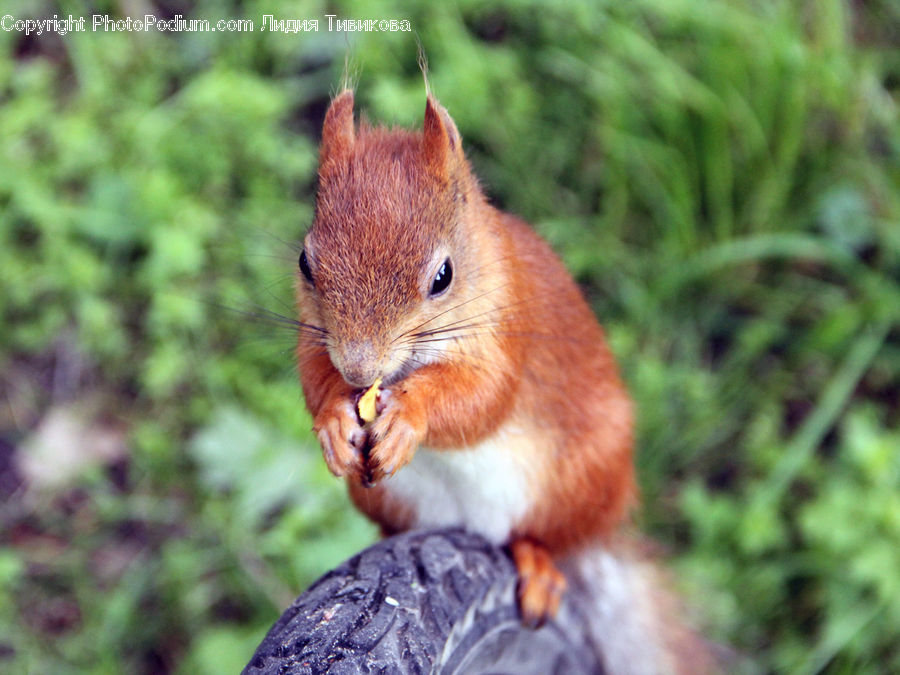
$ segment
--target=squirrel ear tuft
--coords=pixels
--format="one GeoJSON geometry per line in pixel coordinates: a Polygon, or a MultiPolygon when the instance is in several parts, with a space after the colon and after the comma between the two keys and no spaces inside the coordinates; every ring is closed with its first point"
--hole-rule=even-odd
{"type": "Polygon", "coordinates": [[[352,90],[346,89],[333,99],[325,117],[320,148],[320,164],[324,164],[327,160],[339,157],[349,152],[355,141],[354,121],[353,117],[354,97],[352,90]]]}
{"type": "Polygon", "coordinates": [[[460,135],[452,119],[444,108],[429,94],[426,103],[424,126],[424,150],[427,164],[440,174],[446,174],[451,157],[462,153],[460,135]]]}

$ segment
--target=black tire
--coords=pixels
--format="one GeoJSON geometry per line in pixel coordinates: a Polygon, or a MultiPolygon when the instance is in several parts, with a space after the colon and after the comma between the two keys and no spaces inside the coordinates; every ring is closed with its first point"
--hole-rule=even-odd
{"type": "Polygon", "coordinates": [[[583,613],[577,598],[567,598],[557,618],[535,631],[521,626],[515,600],[516,570],[507,554],[478,536],[458,530],[412,532],[381,541],[325,575],[296,599],[269,631],[243,672],[248,675],[276,674],[431,673],[443,675],[496,674],[595,674],[604,672],[583,629],[583,613]]]}

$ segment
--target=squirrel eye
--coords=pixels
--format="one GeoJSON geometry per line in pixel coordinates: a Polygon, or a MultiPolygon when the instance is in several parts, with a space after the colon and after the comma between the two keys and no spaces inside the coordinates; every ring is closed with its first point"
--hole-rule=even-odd
{"type": "Polygon", "coordinates": [[[453,274],[451,263],[449,257],[443,263],[437,273],[432,283],[430,292],[430,296],[434,297],[444,292],[449,286],[451,282],[453,274]]]}
{"type": "Polygon", "coordinates": [[[299,268],[303,275],[310,284],[314,286],[315,285],[313,279],[307,256],[305,249],[301,253],[299,259],[299,268]]]}

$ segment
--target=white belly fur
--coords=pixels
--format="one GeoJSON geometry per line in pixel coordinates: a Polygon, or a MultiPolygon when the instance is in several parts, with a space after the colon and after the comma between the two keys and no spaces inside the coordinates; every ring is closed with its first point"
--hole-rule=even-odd
{"type": "Polygon", "coordinates": [[[500,431],[479,445],[458,449],[434,450],[420,446],[409,465],[383,483],[390,492],[412,508],[419,518],[416,527],[438,527],[461,526],[470,531],[479,533],[493,543],[500,544],[508,540],[511,531],[526,513],[531,502],[532,486],[524,469],[527,464],[522,457],[516,457],[516,445],[525,440],[523,436],[500,431]]]}

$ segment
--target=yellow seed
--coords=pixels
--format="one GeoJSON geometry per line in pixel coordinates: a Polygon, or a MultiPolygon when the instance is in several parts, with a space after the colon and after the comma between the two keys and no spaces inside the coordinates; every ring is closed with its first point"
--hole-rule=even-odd
{"type": "Polygon", "coordinates": [[[376,399],[383,378],[378,378],[375,382],[359,399],[357,407],[360,418],[366,423],[371,423],[377,417],[376,406],[376,399]]]}

